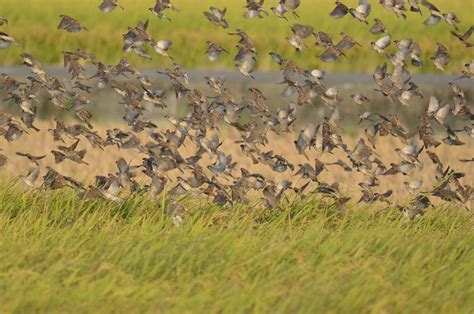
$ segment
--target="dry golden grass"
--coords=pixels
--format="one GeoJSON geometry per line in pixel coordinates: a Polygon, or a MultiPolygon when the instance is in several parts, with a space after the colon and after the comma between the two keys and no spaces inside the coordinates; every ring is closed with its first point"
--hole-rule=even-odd
{"type": "MultiPolygon", "coordinates": [[[[41,132],[26,134],[16,142],[2,144],[3,153],[10,159],[10,163],[1,170],[4,178],[12,178],[26,173],[31,166],[26,159],[15,155],[19,151],[39,155],[47,154],[46,158],[41,162],[42,167],[51,166],[62,174],[71,176],[86,183],[92,183],[95,175],[106,175],[117,171],[115,161],[122,156],[133,165],[139,165],[145,155],[133,150],[118,149],[115,145],[106,147],[104,151],[92,148],[85,139],[80,141],[79,148],[87,148],[87,153],[84,160],[91,165],[80,165],[71,161],[67,160],[59,164],[54,164],[54,158],[50,151],[58,145],[53,140],[47,129],[53,127],[52,123],[44,122],[38,122],[41,132]]],[[[224,142],[220,150],[226,153],[231,153],[237,163],[236,172],[242,167],[254,172],[259,173],[274,181],[289,180],[295,185],[301,185],[307,181],[295,176],[289,171],[279,174],[272,171],[270,167],[261,164],[253,165],[251,160],[243,155],[235,141],[239,135],[229,129],[223,131],[219,136],[224,142]]],[[[435,182],[434,174],[435,167],[424,152],[419,157],[424,164],[424,168],[420,171],[415,170],[410,176],[397,175],[380,177],[380,186],[376,190],[380,192],[384,192],[389,189],[394,191],[393,199],[404,200],[410,197],[402,182],[418,179],[423,180],[422,191],[429,190],[435,182]]],[[[473,185],[474,169],[471,163],[461,163],[459,159],[472,157],[474,146],[470,139],[464,138],[466,145],[458,147],[443,145],[431,151],[436,152],[445,166],[449,165],[452,169],[466,173],[464,180],[465,184],[473,185]]],[[[355,171],[347,172],[336,166],[328,166],[329,171],[324,171],[320,176],[321,181],[329,183],[336,182],[340,184],[341,191],[356,198],[360,195],[358,183],[363,181],[364,175],[355,171]]],[[[308,162],[303,155],[299,156],[293,143],[298,133],[278,136],[273,134],[269,136],[269,143],[263,151],[272,150],[276,153],[282,155],[295,165],[301,163],[308,162]]],[[[387,167],[393,162],[398,163],[399,159],[393,149],[404,147],[398,139],[390,137],[377,138],[376,150],[387,167]]],[[[345,153],[339,149],[332,154],[321,154],[312,150],[308,154],[310,165],[316,157],[324,162],[335,162],[338,158],[348,162],[345,153]]],[[[193,155],[196,151],[196,146],[187,139],[184,147],[179,149],[184,158],[193,155]]],[[[103,125],[96,130],[105,139],[107,129],[118,127],[127,131],[126,126],[115,125],[111,126],[103,125]]],[[[343,140],[352,149],[360,137],[346,136],[343,140]]],[[[200,164],[204,166],[212,163],[206,154],[200,164]]],[[[169,172],[170,179],[179,175],[186,177],[177,170],[169,172]]]]}

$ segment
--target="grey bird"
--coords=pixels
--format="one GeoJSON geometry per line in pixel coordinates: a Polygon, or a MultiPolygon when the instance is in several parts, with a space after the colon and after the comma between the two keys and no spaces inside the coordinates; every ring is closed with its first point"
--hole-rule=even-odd
{"type": "Polygon", "coordinates": [[[124,8],[123,6],[119,4],[117,0],[103,0],[103,1],[99,6],[99,8],[102,12],[107,13],[112,12],[117,6],[124,10],[124,8]]]}
{"type": "Polygon", "coordinates": [[[408,192],[412,194],[416,194],[420,189],[422,187],[423,181],[421,180],[413,180],[415,181],[405,182],[407,181],[403,182],[408,192]]]}
{"type": "Polygon", "coordinates": [[[439,23],[443,17],[443,16],[439,9],[431,3],[429,1],[423,0],[422,0],[421,4],[426,7],[429,11],[430,15],[430,17],[423,22],[426,25],[435,25],[439,23]]]}
{"type": "Polygon", "coordinates": [[[465,143],[461,141],[455,132],[449,127],[447,127],[447,137],[442,139],[443,142],[448,145],[453,146],[461,146],[465,144],[465,143]]]}
{"type": "Polygon", "coordinates": [[[412,200],[410,202],[407,206],[398,206],[398,208],[403,214],[404,219],[406,223],[407,223],[413,220],[418,219],[424,214],[425,209],[433,205],[427,196],[422,194],[417,196],[412,200]]]}
{"type": "Polygon", "coordinates": [[[336,19],[339,19],[343,17],[349,13],[349,8],[341,2],[339,1],[335,1],[336,7],[330,12],[330,16],[336,19]]]}
{"type": "Polygon", "coordinates": [[[407,16],[404,12],[406,11],[405,4],[403,0],[380,0],[380,4],[387,10],[394,13],[397,17],[401,17],[406,20],[407,16]]]}
{"type": "Polygon", "coordinates": [[[169,40],[159,40],[158,42],[153,39],[150,40],[150,45],[156,53],[162,56],[170,58],[172,60],[174,60],[174,58],[168,54],[168,51],[171,47],[173,43],[169,40]]]}
{"type": "Polygon", "coordinates": [[[385,33],[387,33],[387,30],[385,26],[381,20],[377,18],[374,19],[375,23],[369,30],[370,33],[375,35],[385,33]]]}
{"type": "Polygon", "coordinates": [[[320,60],[324,62],[332,62],[338,60],[341,56],[345,56],[344,52],[339,49],[338,47],[334,46],[330,46],[319,56],[320,60]]]}
{"type": "Polygon", "coordinates": [[[160,19],[165,19],[169,21],[171,21],[171,19],[163,13],[165,11],[169,9],[173,11],[178,11],[178,9],[172,4],[170,0],[156,0],[155,6],[151,8],[148,9],[150,12],[160,19]]]}
{"type": "Polygon", "coordinates": [[[336,45],[337,48],[341,51],[346,51],[350,49],[356,45],[360,47],[361,47],[361,45],[351,37],[347,34],[343,32],[340,33],[340,34],[342,38],[341,39],[336,45]]]}
{"type": "Polygon", "coordinates": [[[410,6],[410,11],[412,12],[416,12],[422,14],[419,4],[419,0],[409,0],[407,1],[410,6]]]}
{"type": "Polygon", "coordinates": [[[296,10],[300,5],[300,0],[280,0],[280,5],[284,6],[287,12],[291,13],[295,18],[299,18],[299,16],[296,11],[296,10]]]}
{"type": "Polygon", "coordinates": [[[221,27],[225,29],[229,28],[228,22],[226,21],[225,16],[226,12],[226,8],[222,9],[222,10],[215,7],[210,7],[210,12],[205,11],[203,14],[211,23],[217,26],[221,27]]]}
{"type": "Polygon", "coordinates": [[[385,49],[391,45],[391,38],[390,34],[388,34],[385,36],[380,38],[376,41],[371,43],[372,48],[378,53],[386,55],[385,49]]]}
{"type": "Polygon", "coordinates": [[[20,176],[20,179],[27,185],[32,188],[36,187],[35,186],[35,181],[36,183],[38,176],[39,178],[40,171],[40,167],[36,167],[34,168],[33,168],[25,175],[20,176]]]}
{"type": "Polygon", "coordinates": [[[271,7],[271,11],[279,18],[280,18],[284,19],[288,21],[288,20],[285,14],[289,11],[287,9],[282,3],[281,5],[280,1],[276,7],[271,7]]]}
{"type": "Polygon", "coordinates": [[[432,61],[436,68],[444,72],[445,71],[444,67],[448,65],[450,62],[450,56],[448,52],[448,49],[443,44],[439,43],[437,43],[437,47],[434,56],[430,57],[431,61],[432,61]]]}
{"type": "Polygon", "coordinates": [[[255,18],[263,18],[266,16],[268,16],[268,12],[263,9],[264,0],[246,0],[246,4],[245,8],[247,8],[247,11],[243,14],[244,18],[250,19],[255,18]]]}
{"type": "Polygon", "coordinates": [[[355,8],[351,8],[349,9],[349,13],[356,19],[367,24],[368,24],[368,20],[367,19],[369,16],[371,12],[371,6],[368,0],[359,0],[359,5],[355,8]]]}

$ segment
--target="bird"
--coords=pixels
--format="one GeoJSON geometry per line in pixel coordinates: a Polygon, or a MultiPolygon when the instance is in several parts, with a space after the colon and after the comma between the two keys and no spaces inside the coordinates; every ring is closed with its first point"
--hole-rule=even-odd
{"type": "Polygon", "coordinates": [[[326,49],[319,57],[321,61],[326,62],[330,62],[338,60],[341,56],[345,56],[344,52],[339,49],[339,48],[335,46],[331,46],[327,48],[326,49]]]}
{"type": "Polygon", "coordinates": [[[246,4],[245,8],[248,10],[244,13],[243,17],[247,19],[260,18],[264,18],[264,17],[269,15],[267,11],[263,9],[264,0],[246,0],[246,4]]]}
{"type": "Polygon", "coordinates": [[[405,19],[407,18],[407,15],[404,13],[406,10],[404,1],[400,0],[380,0],[380,4],[387,10],[390,12],[392,12],[398,17],[405,19]]]}
{"type": "Polygon", "coordinates": [[[350,7],[349,12],[353,17],[361,22],[368,24],[368,20],[367,19],[369,16],[371,12],[371,6],[368,0],[359,0],[359,5],[355,8],[351,8],[350,7]]]}
{"type": "Polygon", "coordinates": [[[99,5],[99,9],[103,12],[105,13],[109,13],[113,11],[117,6],[124,10],[124,7],[120,4],[119,4],[117,0],[103,0],[103,2],[99,5]]]}
{"type": "Polygon", "coordinates": [[[340,34],[342,38],[341,39],[336,45],[337,49],[338,49],[341,51],[346,51],[357,45],[357,46],[362,47],[361,44],[360,44],[347,34],[345,32],[341,32],[340,34]]]}
{"type": "Polygon", "coordinates": [[[369,30],[370,33],[376,35],[384,33],[387,33],[387,30],[385,26],[381,20],[377,18],[374,19],[375,23],[369,30]]]}
{"type": "Polygon", "coordinates": [[[19,42],[15,39],[6,33],[0,31],[0,48],[3,49],[9,48],[12,44],[16,46],[19,46],[19,42]]]}
{"type": "Polygon", "coordinates": [[[62,29],[67,31],[68,32],[75,33],[79,32],[83,30],[88,31],[88,29],[81,23],[77,20],[69,16],[65,15],[60,15],[61,20],[57,28],[58,29],[62,29]]]}
{"type": "Polygon", "coordinates": [[[436,68],[444,72],[445,71],[444,67],[448,65],[450,63],[450,59],[451,59],[447,48],[441,43],[437,43],[437,47],[434,56],[430,57],[431,61],[432,61],[436,68]]]}
{"type": "Polygon", "coordinates": [[[153,39],[151,39],[150,42],[150,44],[154,51],[158,54],[162,56],[170,58],[172,60],[174,60],[174,58],[168,54],[168,51],[171,47],[173,43],[169,40],[162,40],[158,41],[158,42],[153,39]]]}
{"type": "Polygon", "coordinates": [[[473,43],[469,42],[469,40],[471,36],[474,31],[474,26],[472,26],[464,33],[459,33],[455,31],[451,30],[451,34],[457,38],[464,44],[466,48],[470,48],[473,47],[473,43]]]}
{"type": "Polygon", "coordinates": [[[9,160],[8,157],[0,153],[0,167],[2,167],[6,165],[9,160]]]}
{"type": "Polygon", "coordinates": [[[412,199],[408,205],[404,206],[397,206],[402,213],[404,218],[405,224],[416,219],[420,219],[424,214],[425,210],[431,206],[432,206],[432,203],[426,195],[418,195],[413,199],[412,199]]]}
{"type": "Polygon", "coordinates": [[[337,19],[339,19],[343,17],[349,13],[349,8],[344,4],[340,1],[337,1],[335,2],[336,6],[330,13],[329,15],[334,18],[337,19]]]}
{"type": "Polygon", "coordinates": [[[37,180],[40,174],[40,166],[33,168],[25,175],[24,176],[20,176],[20,179],[27,185],[32,188],[36,187],[35,186],[35,183],[37,180]]]}
{"type": "Polygon", "coordinates": [[[387,35],[380,38],[376,41],[371,43],[372,48],[378,53],[386,55],[385,49],[391,45],[391,38],[390,34],[387,34],[387,35]]]}
{"type": "Polygon", "coordinates": [[[213,24],[217,26],[221,27],[225,29],[229,28],[228,22],[226,21],[225,16],[226,12],[226,8],[222,9],[222,10],[215,7],[211,7],[209,8],[210,12],[205,11],[204,14],[207,19],[213,24]]]}
{"type": "Polygon", "coordinates": [[[172,20],[162,12],[167,10],[178,11],[178,9],[172,4],[170,0],[156,0],[155,6],[151,8],[148,9],[151,13],[160,19],[164,19],[170,21],[172,20]]]}
{"type": "Polygon", "coordinates": [[[295,18],[299,18],[299,16],[296,11],[296,9],[301,5],[300,0],[280,0],[280,1],[279,5],[283,6],[285,9],[285,11],[291,13],[295,18]]]}
{"type": "Polygon", "coordinates": [[[367,102],[371,101],[367,97],[360,93],[355,93],[357,94],[351,94],[351,97],[357,105],[362,105],[366,102],[367,102]]]}
{"type": "Polygon", "coordinates": [[[224,48],[218,44],[212,41],[208,40],[207,43],[208,47],[206,51],[207,57],[210,62],[214,62],[218,60],[222,53],[229,54],[229,52],[224,48]]]}
{"type": "Polygon", "coordinates": [[[47,156],[45,155],[35,156],[28,153],[16,152],[17,155],[23,157],[27,158],[29,161],[37,166],[40,166],[39,161],[45,158],[47,156]]]}

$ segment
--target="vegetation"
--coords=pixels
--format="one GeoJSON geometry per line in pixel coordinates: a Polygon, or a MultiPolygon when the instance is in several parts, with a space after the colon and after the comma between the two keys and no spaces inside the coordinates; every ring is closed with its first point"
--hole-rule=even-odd
{"type": "Polygon", "coordinates": [[[474,308],[474,234],[471,216],[456,208],[438,208],[429,210],[420,220],[405,223],[397,209],[378,211],[371,208],[343,213],[316,199],[310,199],[279,212],[270,212],[258,206],[238,206],[222,209],[191,199],[184,201],[189,210],[182,225],[176,228],[166,213],[167,202],[150,200],[137,197],[117,206],[104,201],[84,201],[69,191],[23,193],[17,185],[3,182],[0,189],[0,301],[2,312],[142,312],[146,311],[187,312],[267,312],[277,310],[281,312],[471,312],[474,308]]]}
{"type": "MultiPolygon", "coordinates": [[[[123,53],[121,35],[125,33],[128,26],[135,26],[138,21],[149,19],[151,34],[157,39],[170,39],[175,43],[171,54],[175,56],[177,62],[187,67],[201,68],[228,69],[233,67],[232,56],[225,56],[214,64],[209,63],[204,55],[208,38],[220,43],[235,55],[236,38],[226,35],[228,31],[215,27],[200,14],[210,6],[227,7],[227,18],[231,26],[229,31],[239,27],[247,31],[257,44],[260,55],[258,63],[258,70],[277,70],[277,65],[272,62],[267,52],[274,51],[292,59],[303,67],[318,67],[331,71],[370,72],[383,61],[383,56],[378,56],[370,49],[370,42],[379,38],[368,33],[368,26],[348,16],[340,20],[334,20],[328,16],[334,5],[334,0],[304,1],[299,11],[300,19],[287,22],[272,15],[263,19],[246,20],[242,17],[244,1],[228,0],[176,0],[174,2],[181,12],[169,14],[173,21],[159,20],[146,9],[154,5],[154,0],[141,1],[121,0],[126,10],[117,9],[109,14],[105,14],[96,9],[100,1],[94,0],[73,1],[48,0],[46,6],[43,0],[22,1],[10,0],[2,0],[2,15],[9,19],[9,24],[0,29],[21,41],[21,46],[0,50],[0,63],[4,65],[20,64],[19,54],[25,51],[33,54],[46,64],[61,64],[61,50],[73,50],[82,47],[95,54],[102,60],[115,64],[121,57],[126,56],[136,65],[141,67],[156,68],[170,65],[171,60],[156,55],[152,62],[140,58],[131,53],[123,53]],[[330,32],[338,41],[338,33],[344,31],[351,35],[365,47],[350,51],[348,57],[334,63],[321,64],[317,57],[323,51],[314,47],[312,40],[308,42],[309,48],[299,54],[286,42],[285,37],[291,34],[290,27],[293,23],[311,24],[316,30],[330,32]],[[57,30],[60,14],[70,15],[78,19],[86,25],[90,31],[72,34],[57,30]]],[[[473,57],[469,50],[450,34],[450,26],[444,23],[431,27],[423,25],[422,21],[427,18],[428,13],[425,9],[423,16],[411,12],[405,22],[382,8],[378,3],[374,3],[371,18],[379,17],[384,21],[394,39],[410,36],[421,45],[425,65],[420,71],[439,73],[430,62],[429,57],[433,55],[437,42],[441,42],[451,49],[452,60],[446,71],[453,73],[459,73],[463,65],[473,57]]],[[[461,30],[465,30],[474,23],[472,12],[466,8],[466,2],[462,0],[437,1],[436,5],[444,12],[449,11],[455,12],[462,21],[461,30]]],[[[269,1],[265,8],[269,11],[270,6],[276,4],[269,1]]],[[[352,6],[356,1],[349,1],[352,6]]]]}

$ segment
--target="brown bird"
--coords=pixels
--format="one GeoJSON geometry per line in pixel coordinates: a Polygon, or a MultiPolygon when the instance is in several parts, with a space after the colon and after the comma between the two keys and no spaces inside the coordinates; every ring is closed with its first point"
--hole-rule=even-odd
{"type": "Polygon", "coordinates": [[[461,34],[458,33],[454,31],[451,31],[451,34],[456,37],[468,48],[474,47],[473,46],[473,45],[469,40],[471,36],[474,31],[474,26],[471,26],[465,33],[461,34]]]}
{"type": "Polygon", "coordinates": [[[9,160],[10,159],[6,158],[8,157],[0,153],[0,167],[2,167],[6,165],[9,160]]]}
{"type": "Polygon", "coordinates": [[[392,190],[389,190],[383,193],[372,192],[374,191],[368,185],[361,183],[358,185],[361,187],[362,195],[358,202],[359,203],[363,202],[364,203],[372,203],[378,201],[385,202],[389,204],[391,203],[388,199],[392,196],[393,192],[392,190]]]}
{"type": "Polygon", "coordinates": [[[28,153],[16,152],[17,155],[20,156],[27,158],[29,161],[37,166],[39,166],[39,160],[45,159],[46,155],[36,156],[34,156],[28,153]]]}
{"type": "Polygon", "coordinates": [[[61,19],[60,23],[57,28],[65,30],[72,33],[79,32],[83,30],[89,31],[88,30],[88,29],[81,23],[77,20],[69,16],[65,15],[60,15],[61,19]]]}
{"type": "Polygon", "coordinates": [[[207,40],[208,47],[206,51],[207,56],[209,61],[212,62],[213,62],[217,61],[221,54],[224,53],[228,54],[228,51],[224,48],[218,44],[214,42],[209,40],[208,42],[207,40]]]}
{"type": "Polygon", "coordinates": [[[356,104],[362,106],[365,102],[369,102],[370,101],[367,97],[360,93],[355,93],[357,94],[351,94],[351,98],[353,99],[356,104]]]}
{"type": "Polygon", "coordinates": [[[17,46],[20,44],[15,40],[15,39],[4,32],[0,32],[0,49],[4,49],[9,47],[13,44],[17,46]]]}

